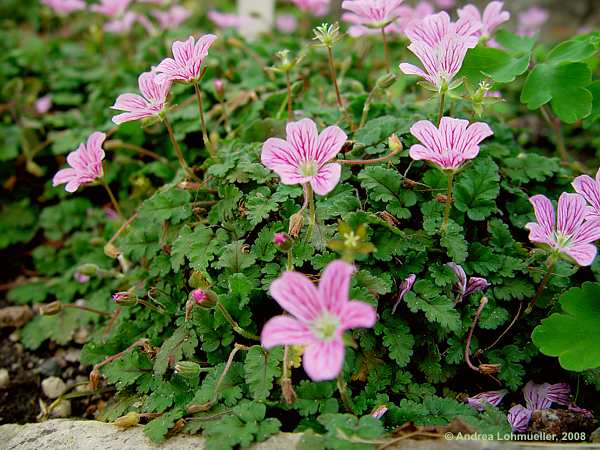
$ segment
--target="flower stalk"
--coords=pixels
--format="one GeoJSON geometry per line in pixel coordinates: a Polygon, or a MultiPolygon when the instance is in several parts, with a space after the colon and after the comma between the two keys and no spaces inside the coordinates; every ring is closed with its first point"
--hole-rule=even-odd
{"type": "Polygon", "coordinates": [[[464,355],[465,355],[465,360],[469,368],[477,372],[481,372],[480,368],[476,366],[472,363],[470,359],[471,349],[471,343],[474,330],[477,324],[481,314],[485,306],[487,305],[488,299],[485,295],[480,299],[480,304],[477,310],[470,329],[467,338],[464,355]]]}
{"type": "Polygon", "coordinates": [[[453,199],[452,198],[454,171],[449,171],[447,175],[448,175],[447,193],[446,198],[446,202],[444,214],[444,218],[442,226],[442,234],[446,231],[449,221],[449,216],[452,203],[453,199]]]}
{"type": "Polygon", "coordinates": [[[224,317],[231,326],[234,331],[241,336],[254,341],[260,341],[259,337],[247,331],[240,326],[235,320],[220,300],[217,300],[216,306],[218,310],[222,313],[224,317]]]}
{"type": "Polygon", "coordinates": [[[99,179],[100,184],[103,186],[106,191],[115,210],[120,217],[121,218],[125,217],[124,216],[121,209],[119,204],[107,181],[106,181],[104,177],[103,177],[99,179]]]}
{"type": "Polygon", "coordinates": [[[536,303],[550,279],[553,273],[555,266],[556,262],[556,258],[554,256],[550,256],[546,264],[547,268],[546,272],[538,287],[534,296],[528,305],[523,314],[527,314],[531,313],[536,303]]]}
{"type": "Polygon", "coordinates": [[[217,158],[216,152],[212,142],[209,137],[206,125],[205,117],[203,107],[202,96],[198,81],[194,81],[193,86],[194,84],[195,93],[197,101],[200,119],[201,127],[203,138],[204,143],[212,158],[216,160],[217,158]]]}
{"type": "Polygon", "coordinates": [[[310,183],[306,183],[304,193],[305,191],[306,203],[308,204],[309,214],[309,222],[307,234],[307,240],[310,241],[313,233],[316,222],[316,213],[314,197],[314,193],[312,187],[310,183]]]}
{"type": "Polygon", "coordinates": [[[381,33],[383,42],[384,50],[384,60],[387,73],[391,73],[391,68],[390,63],[389,52],[387,36],[385,30],[385,26],[381,26],[381,33]]]}
{"type": "Polygon", "coordinates": [[[336,379],[337,383],[337,387],[340,394],[341,399],[345,409],[348,413],[352,413],[353,411],[351,398],[348,392],[348,388],[345,380],[343,374],[341,370],[336,379]]]}
{"type": "Polygon", "coordinates": [[[168,119],[165,114],[163,117],[163,122],[168,132],[172,145],[177,157],[180,166],[189,177],[193,178],[197,178],[187,163],[184,157],[180,147],[177,141],[172,127],[168,119]]]}

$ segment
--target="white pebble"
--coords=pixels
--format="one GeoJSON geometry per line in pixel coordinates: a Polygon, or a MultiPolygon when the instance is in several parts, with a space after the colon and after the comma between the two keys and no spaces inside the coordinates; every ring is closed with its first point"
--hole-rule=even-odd
{"type": "Polygon", "coordinates": [[[66,385],[60,378],[56,377],[50,377],[43,380],[41,386],[42,384],[42,389],[44,393],[48,398],[53,399],[57,398],[64,393],[66,389],[66,385]]]}
{"type": "Polygon", "coordinates": [[[50,414],[51,414],[52,417],[62,418],[71,416],[71,401],[69,400],[61,400],[52,410],[50,414]]]}
{"type": "Polygon", "coordinates": [[[0,389],[4,389],[8,387],[10,383],[10,378],[9,373],[7,369],[0,369],[0,389]]]}

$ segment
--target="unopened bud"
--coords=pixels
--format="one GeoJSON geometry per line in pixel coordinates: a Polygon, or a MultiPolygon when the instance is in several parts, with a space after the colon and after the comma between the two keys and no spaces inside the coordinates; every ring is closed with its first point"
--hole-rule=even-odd
{"type": "Polygon", "coordinates": [[[94,275],[99,271],[99,267],[95,264],[87,263],[79,266],[78,271],[82,274],[90,276],[94,275]]]}
{"type": "Polygon", "coordinates": [[[501,369],[501,364],[480,364],[479,369],[480,373],[486,375],[494,375],[499,373],[501,369]]]}
{"type": "Polygon", "coordinates": [[[125,415],[120,417],[119,417],[112,422],[117,427],[125,429],[138,425],[140,420],[140,414],[136,412],[130,412],[125,415]]]}
{"type": "Polygon", "coordinates": [[[90,373],[89,378],[90,384],[90,388],[93,392],[97,389],[100,379],[100,373],[98,369],[93,369],[90,373]]]}
{"type": "Polygon", "coordinates": [[[190,294],[190,298],[196,306],[209,309],[215,306],[217,302],[218,298],[214,292],[210,290],[206,289],[201,289],[200,288],[193,290],[190,294]]]}
{"type": "Polygon", "coordinates": [[[207,403],[199,404],[193,404],[187,407],[186,410],[188,414],[194,414],[200,412],[204,412],[210,410],[214,403],[210,402],[205,402],[207,403]]]}
{"type": "Polygon", "coordinates": [[[201,369],[200,365],[192,361],[181,361],[176,363],[174,369],[175,373],[185,378],[191,379],[195,379],[199,376],[201,369]]]}
{"type": "Polygon", "coordinates": [[[118,248],[115,245],[111,243],[107,243],[104,247],[104,251],[105,255],[113,259],[117,258],[119,256],[120,252],[118,248]]]}
{"type": "Polygon", "coordinates": [[[298,237],[299,234],[304,224],[304,219],[302,213],[298,212],[290,216],[289,223],[289,227],[288,232],[290,236],[294,237],[298,237]]]}
{"type": "Polygon", "coordinates": [[[395,74],[393,73],[387,73],[379,78],[376,83],[376,87],[379,89],[386,89],[393,85],[397,78],[395,74]]]}
{"type": "Polygon", "coordinates": [[[407,178],[405,178],[403,182],[403,186],[407,188],[413,188],[417,186],[419,184],[413,180],[411,180],[407,178]]]}
{"type": "Polygon", "coordinates": [[[396,134],[389,135],[388,142],[389,149],[395,152],[401,151],[403,147],[402,143],[396,134]]]}
{"type": "Polygon", "coordinates": [[[375,418],[376,419],[381,419],[384,414],[388,411],[388,407],[385,405],[381,405],[377,407],[371,412],[371,416],[375,418]]]}
{"type": "Polygon", "coordinates": [[[448,202],[448,198],[447,195],[441,194],[437,194],[435,198],[438,203],[446,204],[448,202]]]}
{"type": "Polygon", "coordinates": [[[53,315],[57,314],[61,312],[63,308],[63,304],[58,301],[55,301],[48,304],[40,305],[39,309],[39,313],[42,315],[47,315],[45,316],[53,315]]]}
{"type": "Polygon", "coordinates": [[[292,245],[292,241],[290,237],[287,233],[279,232],[274,234],[273,238],[273,242],[276,247],[285,252],[289,251],[291,249],[292,245]]]}
{"type": "Polygon", "coordinates": [[[89,276],[78,271],[77,270],[74,274],[74,279],[79,283],[84,284],[90,281],[90,276],[89,276]]]}
{"type": "Polygon", "coordinates": [[[217,95],[219,98],[223,98],[224,94],[224,84],[222,80],[220,79],[215,79],[214,81],[214,85],[215,91],[217,95]]]}
{"type": "Polygon", "coordinates": [[[137,303],[137,299],[133,298],[132,297],[129,292],[130,291],[121,291],[112,295],[112,298],[114,302],[120,305],[133,305],[137,303]]]}

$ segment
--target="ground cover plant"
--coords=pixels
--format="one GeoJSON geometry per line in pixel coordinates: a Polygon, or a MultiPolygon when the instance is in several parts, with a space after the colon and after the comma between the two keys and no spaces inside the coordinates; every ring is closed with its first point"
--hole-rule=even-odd
{"type": "Polygon", "coordinates": [[[299,0],[282,5],[275,32],[247,42],[239,33],[251,19],[231,13],[231,4],[217,10],[114,0],[90,4],[77,0],[7,3],[0,66],[2,85],[2,208],[0,244],[4,258],[3,305],[24,305],[35,314],[14,336],[31,351],[69,343],[82,329],[87,331],[79,361],[90,368],[88,387],[69,390],[41,410],[44,419],[70,395],[103,398],[96,417],[126,427],[142,423],[151,440],[161,441],[176,433],[203,433],[209,448],[245,447],[281,431],[305,431],[301,448],[375,448],[410,435],[439,436],[447,430],[498,434],[548,432],[563,440],[589,440],[599,413],[600,367],[600,263],[596,257],[600,228],[600,174],[598,170],[600,85],[597,75],[600,34],[593,30],[546,42],[537,40],[546,12],[536,7],[513,16],[501,2],[439,10],[426,3],[367,0],[343,1],[341,23],[326,17],[328,2],[299,0]]]}

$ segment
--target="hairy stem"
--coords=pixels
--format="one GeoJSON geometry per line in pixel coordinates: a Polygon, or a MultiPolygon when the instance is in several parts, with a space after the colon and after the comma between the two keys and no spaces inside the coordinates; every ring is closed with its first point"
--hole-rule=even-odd
{"type": "Polygon", "coordinates": [[[285,73],[287,88],[287,102],[288,122],[294,121],[293,120],[292,96],[292,91],[291,82],[290,78],[289,71],[286,71],[285,73]]]}
{"type": "Polygon", "coordinates": [[[185,160],[183,154],[174,134],[174,132],[168,118],[164,115],[163,122],[167,129],[172,145],[177,157],[179,163],[181,167],[188,176],[193,178],[197,178],[185,160]]]}
{"type": "Polygon", "coordinates": [[[127,143],[117,139],[107,141],[104,145],[105,150],[112,150],[118,148],[134,151],[140,155],[149,157],[167,164],[170,162],[166,158],[156,153],[137,145],[127,143]]]}
{"type": "Polygon", "coordinates": [[[315,208],[314,195],[312,187],[309,182],[305,186],[305,193],[306,199],[305,199],[308,204],[309,212],[309,225],[307,233],[307,240],[310,242],[316,221],[316,213],[315,208]]]}
{"type": "Polygon", "coordinates": [[[123,218],[122,210],[121,209],[118,202],[106,180],[103,177],[101,180],[102,187],[103,186],[107,193],[113,206],[120,217],[123,218]]]}
{"type": "Polygon", "coordinates": [[[444,220],[442,226],[442,232],[444,232],[447,228],[449,220],[449,216],[452,202],[452,192],[454,172],[450,172],[448,173],[447,196],[444,214],[444,220]]]}
{"type": "Polygon", "coordinates": [[[331,161],[339,164],[354,165],[365,165],[374,164],[386,161],[390,159],[401,152],[404,149],[400,148],[391,152],[387,155],[382,157],[366,160],[351,160],[335,159],[331,161]]]}
{"type": "Polygon", "coordinates": [[[327,46],[328,52],[328,57],[330,72],[331,79],[335,89],[337,102],[339,108],[341,112],[345,115],[345,110],[339,88],[334,64],[332,48],[327,46]]]}
{"type": "Polygon", "coordinates": [[[392,72],[391,71],[388,43],[386,34],[385,29],[385,27],[381,27],[381,32],[384,48],[384,56],[385,66],[388,73],[392,72]]]}
{"type": "Polygon", "coordinates": [[[446,94],[443,90],[440,94],[439,108],[438,113],[437,121],[439,126],[443,117],[445,109],[445,100],[446,94]]]}
{"type": "Polygon", "coordinates": [[[217,303],[217,307],[222,314],[229,323],[234,331],[238,334],[250,340],[261,341],[259,337],[247,331],[241,327],[239,325],[233,318],[229,312],[219,300],[217,303]]]}
{"type": "Polygon", "coordinates": [[[340,394],[341,399],[345,409],[347,412],[351,413],[353,412],[352,403],[351,399],[348,393],[347,385],[343,376],[343,372],[341,370],[337,377],[337,387],[340,394]]]}
{"type": "Polygon", "coordinates": [[[547,264],[547,270],[543,278],[538,287],[534,296],[530,302],[525,310],[524,314],[529,314],[532,310],[544,289],[551,277],[553,273],[555,262],[554,258],[551,258],[547,264]]]}
{"type": "Polygon", "coordinates": [[[93,308],[81,305],[73,304],[63,304],[64,309],[65,308],[69,308],[82,310],[88,312],[94,313],[105,317],[112,317],[112,314],[105,311],[103,311],[93,308]]]}
{"type": "Polygon", "coordinates": [[[483,296],[480,301],[480,305],[477,310],[470,329],[467,338],[465,350],[465,360],[468,366],[473,370],[480,373],[480,369],[473,364],[470,359],[471,349],[470,350],[472,337],[482,311],[486,305],[488,301],[487,297],[483,296]]]}
{"type": "Polygon", "coordinates": [[[198,107],[199,113],[202,132],[204,143],[210,154],[213,159],[217,158],[216,154],[215,149],[209,137],[207,130],[203,108],[202,97],[199,85],[197,81],[193,83],[195,91],[198,107]]]}
{"type": "Polygon", "coordinates": [[[562,131],[560,119],[553,117],[545,104],[540,109],[543,117],[548,124],[553,130],[555,135],[557,149],[563,162],[567,162],[570,160],[570,156],[566,149],[565,143],[562,131]]]}
{"type": "Polygon", "coordinates": [[[285,344],[284,349],[284,353],[282,371],[282,375],[280,381],[283,397],[286,403],[290,404],[294,403],[297,398],[297,396],[293,388],[293,385],[291,377],[291,371],[289,357],[289,352],[290,346],[285,344]]]}

